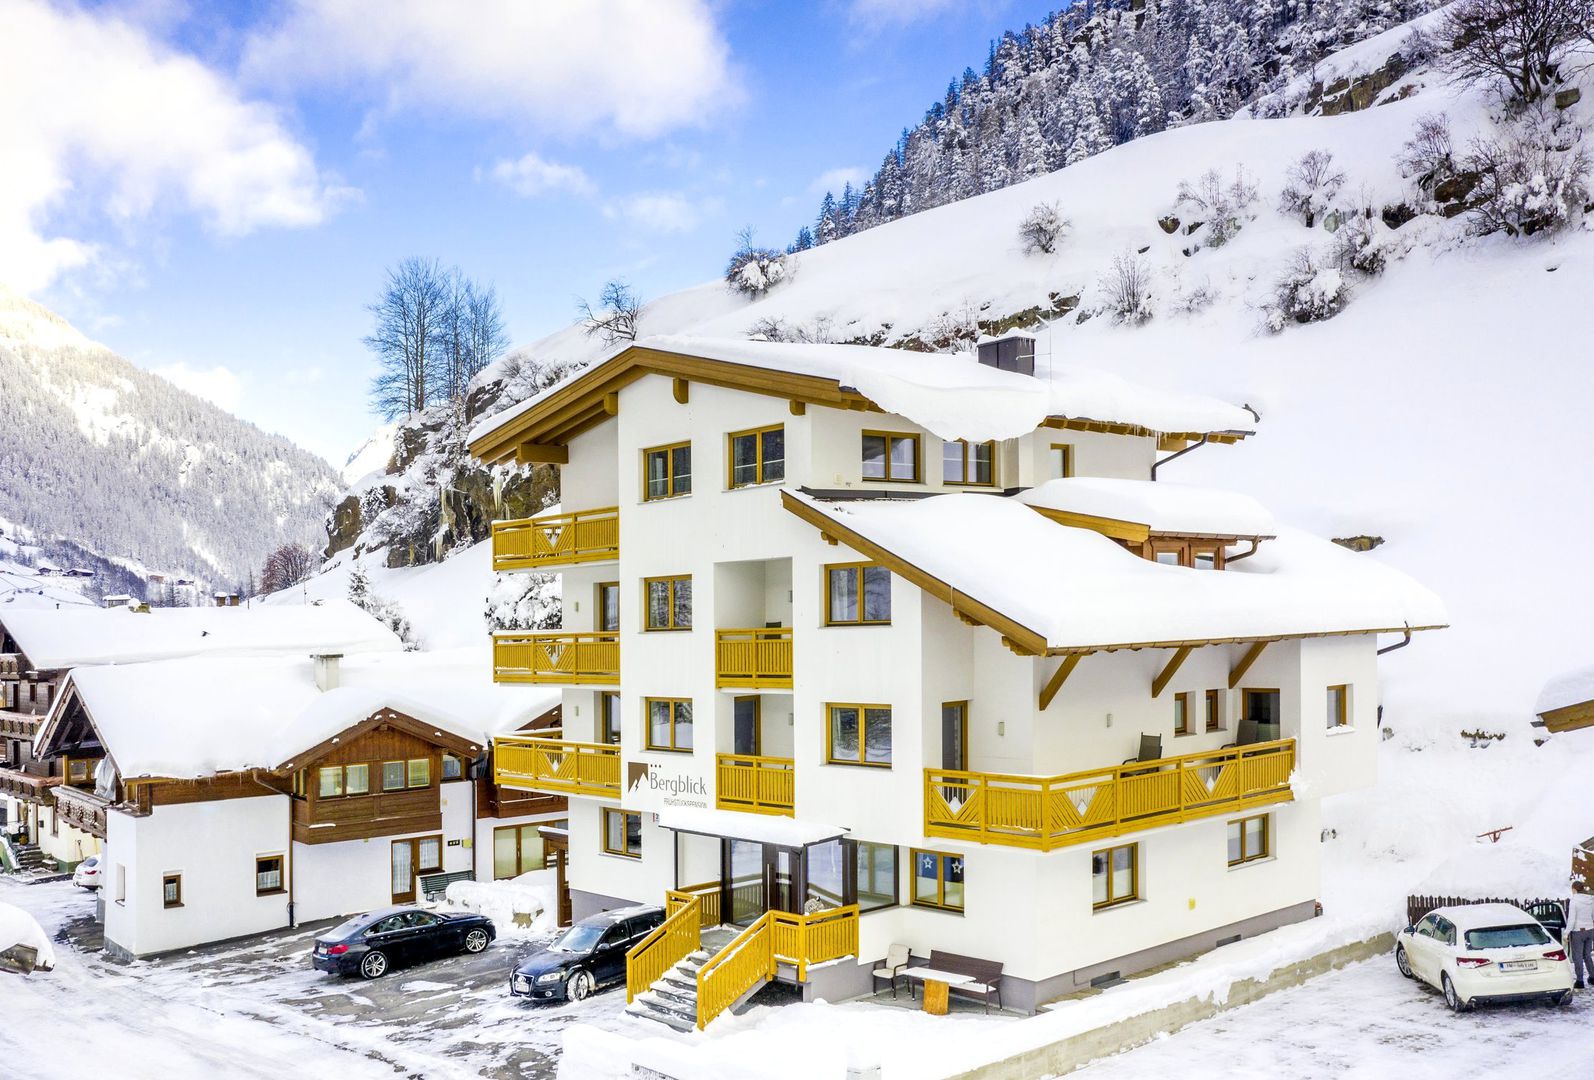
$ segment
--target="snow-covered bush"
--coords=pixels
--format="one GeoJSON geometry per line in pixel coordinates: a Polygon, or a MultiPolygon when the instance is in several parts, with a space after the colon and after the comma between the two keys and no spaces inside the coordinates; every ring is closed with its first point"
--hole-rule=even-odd
{"type": "Polygon", "coordinates": [[[1322,265],[1311,249],[1304,247],[1298,250],[1276,285],[1274,301],[1265,312],[1266,327],[1273,332],[1278,333],[1290,322],[1307,323],[1331,318],[1341,310],[1348,298],[1349,290],[1344,274],[1336,266],[1322,265]]]}
{"type": "Polygon", "coordinates": [[[1037,203],[1019,224],[1019,237],[1025,254],[1050,254],[1054,252],[1062,235],[1070,226],[1069,220],[1062,215],[1060,207],[1057,203],[1037,203]]]}
{"type": "Polygon", "coordinates": [[[750,339],[779,342],[816,343],[833,343],[838,341],[833,317],[827,314],[819,314],[807,323],[791,323],[781,317],[766,317],[758,319],[748,328],[747,335],[750,339]]]}
{"type": "Polygon", "coordinates": [[[1416,181],[1419,187],[1429,190],[1436,184],[1454,173],[1455,167],[1453,143],[1448,115],[1441,112],[1426,114],[1418,119],[1411,136],[1403,146],[1398,162],[1403,175],[1416,181]]]}
{"type": "Polygon", "coordinates": [[[1127,253],[1117,256],[1101,283],[1106,309],[1116,322],[1138,324],[1148,321],[1152,316],[1151,270],[1145,260],[1136,255],[1127,253]]]}
{"type": "Polygon", "coordinates": [[[1381,273],[1386,264],[1386,254],[1378,239],[1377,228],[1372,220],[1358,213],[1344,221],[1335,233],[1331,254],[1334,265],[1343,272],[1355,272],[1371,276],[1381,273]]]}
{"type": "Polygon", "coordinates": [[[1285,186],[1280,194],[1279,209],[1281,213],[1300,218],[1306,227],[1312,227],[1319,216],[1329,211],[1346,179],[1345,174],[1334,167],[1332,152],[1315,148],[1304,155],[1287,170],[1285,186]]]}
{"type": "Polygon", "coordinates": [[[729,260],[724,276],[727,285],[734,291],[758,297],[791,275],[792,264],[786,253],[753,245],[753,230],[749,227],[738,233],[738,247],[729,260]]]}
{"type": "Polygon", "coordinates": [[[347,587],[347,599],[388,627],[405,645],[407,650],[413,651],[419,648],[419,643],[414,636],[412,626],[400,607],[395,603],[383,598],[371,590],[369,576],[363,567],[356,564],[351,572],[347,587]]]}
{"type": "Polygon", "coordinates": [[[1195,314],[1212,305],[1217,298],[1217,294],[1208,280],[1203,280],[1175,293],[1172,299],[1172,305],[1176,310],[1185,314],[1195,314]]]}
{"type": "Polygon", "coordinates": [[[1226,183],[1216,169],[1209,170],[1194,182],[1184,181],[1180,183],[1175,203],[1176,207],[1187,207],[1202,218],[1190,227],[1205,223],[1205,243],[1212,248],[1220,247],[1239,232],[1245,220],[1253,216],[1249,211],[1257,200],[1258,186],[1247,177],[1243,166],[1237,165],[1233,181],[1226,183]]]}
{"type": "Polygon", "coordinates": [[[1502,230],[1511,236],[1529,236],[1563,227],[1589,200],[1589,159],[1582,147],[1558,145],[1551,131],[1530,127],[1500,139],[1476,138],[1462,162],[1462,169],[1479,177],[1468,211],[1474,233],[1481,236],[1502,230]]]}
{"type": "Polygon", "coordinates": [[[486,601],[484,616],[489,631],[510,630],[544,630],[559,629],[562,624],[562,602],[560,581],[557,575],[546,573],[515,573],[511,574],[497,574],[486,601]]]}

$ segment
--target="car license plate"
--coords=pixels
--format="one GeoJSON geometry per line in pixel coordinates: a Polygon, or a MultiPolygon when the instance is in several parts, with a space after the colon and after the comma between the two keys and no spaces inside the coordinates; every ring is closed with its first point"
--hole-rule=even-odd
{"type": "Polygon", "coordinates": [[[1520,971],[1536,969],[1538,965],[1536,961],[1530,960],[1520,960],[1518,961],[1501,962],[1499,965],[1502,971],[1520,971]]]}

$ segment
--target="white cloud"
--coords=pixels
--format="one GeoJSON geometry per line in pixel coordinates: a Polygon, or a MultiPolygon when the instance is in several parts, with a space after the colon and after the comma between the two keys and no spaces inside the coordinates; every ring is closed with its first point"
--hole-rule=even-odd
{"type": "Polygon", "coordinates": [[[809,192],[816,195],[821,195],[826,192],[841,193],[847,183],[851,183],[856,188],[861,188],[869,178],[868,170],[860,166],[848,166],[829,169],[815,178],[809,186],[809,192]]]}
{"type": "Polygon", "coordinates": [[[931,17],[954,7],[959,0],[851,0],[850,13],[854,21],[877,26],[887,24],[900,26],[931,17]]]}
{"type": "Polygon", "coordinates": [[[587,196],[596,192],[593,183],[580,167],[548,161],[534,152],[529,152],[518,159],[497,161],[487,173],[494,180],[522,197],[532,198],[551,191],[564,190],[573,194],[587,196]]]}
{"type": "Polygon", "coordinates": [[[532,123],[540,129],[586,135],[599,128],[631,136],[649,136],[695,123],[739,95],[725,42],[709,0],[478,0],[467,7],[433,0],[344,0],[335,4],[294,0],[281,23],[251,41],[244,50],[243,69],[249,77],[289,93],[308,84],[332,84],[361,91],[382,111],[433,110],[532,123]]]}
{"type": "Polygon", "coordinates": [[[646,192],[625,196],[611,201],[604,206],[604,215],[613,220],[623,220],[647,231],[661,233],[683,233],[692,231],[700,224],[704,216],[718,209],[718,201],[712,199],[696,201],[678,192],[646,192]]]}
{"type": "Polygon", "coordinates": [[[240,377],[224,365],[217,365],[209,369],[190,368],[186,363],[178,362],[173,364],[152,368],[151,371],[190,393],[207,400],[227,411],[236,413],[243,399],[243,384],[240,377]]]}
{"type": "Polygon", "coordinates": [[[306,148],[285,128],[275,108],[245,99],[229,81],[191,57],[175,53],[151,39],[143,29],[102,12],[50,6],[36,0],[5,0],[4,31],[0,36],[0,276],[24,292],[38,292],[66,272],[99,259],[104,249],[92,238],[68,234],[51,216],[69,209],[78,234],[102,216],[122,228],[171,208],[197,213],[212,231],[235,236],[268,226],[306,226],[321,222],[344,193],[327,185],[306,148]]]}

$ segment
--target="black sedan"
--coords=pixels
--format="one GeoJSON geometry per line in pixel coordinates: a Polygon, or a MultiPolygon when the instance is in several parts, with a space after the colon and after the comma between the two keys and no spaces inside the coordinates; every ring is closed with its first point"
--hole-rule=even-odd
{"type": "Polygon", "coordinates": [[[414,907],[390,907],[351,918],[316,939],[312,963],[316,969],[342,975],[356,973],[368,979],[378,978],[392,968],[444,955],[462,952],[473,954],[483,952],[497,935],[492,921],[480,915],[468,913],[430,912],[414,907]]]}
{"type": "Polygon", "coordinates": [[[657,906],[638,906],[608,911],[582,920],[546,949],[537,952],[515,969],[510,982],[511,995],[544,1000],[583,1000],[599,987],[625,977],[627,952],[664,921],[664,910],[657,906]]]}

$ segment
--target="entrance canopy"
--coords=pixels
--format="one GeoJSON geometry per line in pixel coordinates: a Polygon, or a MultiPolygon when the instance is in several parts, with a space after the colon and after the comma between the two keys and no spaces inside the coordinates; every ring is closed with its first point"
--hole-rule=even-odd
{"type": "Polygon", "coordinates": [[[688,833],[765,843],[788,848],[801,848],[828,842],[846,834],[848,830],[842,827],[776,816],[707,809],[676,808],[659,811],[658,819],[660,827],[681,833],[688,833]]]}

